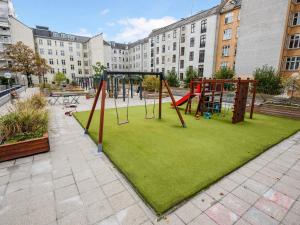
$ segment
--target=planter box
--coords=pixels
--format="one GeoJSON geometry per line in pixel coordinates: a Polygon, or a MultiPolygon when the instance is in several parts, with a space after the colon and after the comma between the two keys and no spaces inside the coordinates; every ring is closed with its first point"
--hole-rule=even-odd
{"type": "Polygon", "coordinates": [[[32,155],[39,153],[49,152],[50,148],[48,134],[45,134],[44,137],[25,141],[9,144],[0,145],[0,162],[15,159],[32,155]]]}

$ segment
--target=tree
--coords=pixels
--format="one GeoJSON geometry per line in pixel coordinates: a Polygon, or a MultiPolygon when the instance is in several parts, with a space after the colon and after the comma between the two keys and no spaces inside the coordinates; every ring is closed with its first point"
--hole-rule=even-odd
{"type": "Polygon", "coordinates": [[[45,82],[44,77],[44,76],[51,68],[47,63],[47,61],[38,54],[36,54],[35,57],[35,63],[34,74],[38,76],[39,78],[39,82],[41,83],[40,81],[42,77],[43,83],[45,82]]]}
{"type": "Polygon", "coordinates": [[[55,75],[54,80],[57,85],[61,85],[62,82],[66,81],[67,78],[66,78],[65,74],[61,72],[57,72],[55,75]]]}
{"type": "Polygon", "coordinates": [[[96,65],[92,66],[95,74],[95,76],[100,77],[102,76],[103,72],[106,68],[105,66],[100,63],[102,62],[97,62],[96,65]]]}
{"type": "Polygon", "coordinates": [[[253,75],[256,81],[257,80],[258,81],[257,90],[258,93],[266,94],[271,95],[277,95],[281,93],[283,89],[282,80],[278,73],[276,73],[274,68],[271,66],[265,65],[261,68],[257,68],[254,72],[253,75]]]}
{"type": "Polygon", "coordinates": [[[191,80],[192,80],[198,77],[198,75],[197,71],[190,67],[186,70],[185,77],[186,75],[184,82],[185,82],[185,86],[188,87],[189,87],[191,80]]]}
{"type": "Polygon", "coordinates": [[[168,84],[172,87],[178,87],[180,86],[178,78],[176,72],[172,70],[170,73],[169,71],[166,77],[167,82],[168,80],[168,84]]]}
{"type": "Polygon", "coordinates": [[[26,45],[21,42],[16,42],[18,43],[9,46],[6,50],[6,54],[8,58],[12,61],[8,69],[14,72],[18,72],[23,74],[27,76],[28,83],[28,87],[32,85],[31,74],[34,74],[35,64],[35,54],[33,50],[26,45]]]}
{"type": "Polygon", "coordinates": [[[218,71],[217,71],[214,77],[217,79],[231,79],[235,76],[235,72],[234,70],[227,67],[223,67],[218,71]]]}

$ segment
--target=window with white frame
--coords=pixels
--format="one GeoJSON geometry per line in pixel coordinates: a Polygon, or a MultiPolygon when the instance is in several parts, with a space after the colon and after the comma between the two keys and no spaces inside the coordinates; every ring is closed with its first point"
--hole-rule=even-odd
{"type": "Polygon", "coordinates": [[[50,71],[51,74],[54,74],[55,72],[54,68],[51,68],[50,71]]]}
{"type": "Polygon", "coordinates": [[[54,64],[53,59],[49,59],[49,64],[52,65],[54,64]]]}
{"type": "Polygon", "coordinates": [[[70,65],[71,70],[74,70],[75,69],[74,65],[70,65]]]}
{"type": "Polygon", "coordinates": [[[52,54],[52,49],[48,49],[48,55],[52,55],[53,53],[52,54]]]}
{"type": "Polygon", "coordinates": [[[74,57],[72,56],[70,56],[70,61],[74,61],[74,57]]]}
{"type": "Polygon", "coordinates": [[[184,67],[184,60],[180,60],[180,69],[183,69],[184,67]]]}
{"type": "Polygon", "coordinates": [[[297,70],[299,69],[300,61],[300,56],[297,56],[293,57],[287,57],[285,63],[285,68],[286,70],[291,71],[297,70]]]}
{"type": "Polygon", "coordinates": [[[49,46],[53,45],[52,44],[51,40],[47,40],[47,45],[49,46]]]}
{"type": "Polygon", "coordinates": [[[206,35],[201,35],[200,38],[200,48],[204,48],[206,45],[206,35]]]}
{"type": "Polygon", "coordinates": [[[185,41],[185,34],[182,34],[181,37],[181,43],[184,43],[185,41]]]}
{"type": "Polygon", "coordinates": [[[64,46],[64,42],[61,41],[60,44],[61,48],[62,47],[64,46]]]}
{"type": "Polygon", "coordinates": [[[221,63],[220,67],[223,68],[227,68],[228,64],[228,62],[221,62],[221,63]]]}
{"type": "Polygon", "coordinates": [[[228,12],[230,13],[225,14],[225,24],[228,24],[233,22],[233,12],[228,12]]]}
{"type": "Polygon", "coordinates": [[[61,60],[62,65],[66,65],[66,61],[65,60],[61,60]]]}
{"type": "Polygon", "coordinates": [[[172,58],[172,63],[175,63],[176,61],[176,55],[173,55],[172,58]]]}
{"type": "Polygon", "coordinates": [[[42,48],[40,48],[40,51],[39,51],[42,56],[44,53],[44,49],[42,48]]]}
{"type": "Polygon", "coordinates": [[[175,29],[173,32],[173,38],[176,38],[177,36],[177,31],[175,29]]]}
{"type": "Polygon", "coordinates": [[[177,46],[177,43],[175,42],[173,42],[173,51],[175,51],[177,46]]]}
{"type": "Polygon", "coordinates": [[[205,50],[200,50],[199,53],[199,63],[203,63],[205,59],[205,50]]]}
{"type": "Polygon", "coordinates": [[[82,62],[80,60],[77,62],[78,66],[81,66],[82,64],[82,62]]]}
{"type": "Polygon", "coordinates": [[[222,52],[222,56],[225,57],[229,56],[230,49],[230,45],[225,45],[224,47],[223,45],[222,52]]]}
{"type": "Polygon", "coordinates": [[[194,52],[192,50],[189,54],[189,61],[193,61],[194,59],[194,52]]]}
{"type": "Polygon", "coordinates": [[[165,41],[165,32],[162,36],[162,41],[165,41]]]}
{"type": "Polygon", "coordinates": [[[165,64],[165,56],[162,56],[162,64],[165,64]]]}
{"type": "Polygon", "coordinates": [[[191,26],[191,33],[194,33],[195,31],[195,23],[192,23],[191,26]]]}
{"type": "Polygon", "coordinates": [[[289,44],[289,48],[291,49],[295,49],[300,48],[300,34],[295,34],[291,36],[290,37],[289,44]]]}
{"type": "Polygon", "coordinates": [[[201,23],[201,33],[205,33],[207,30],[207,20],[205,19],[206,20],[202,20],[201,23]]]}
{"type": "Polygon", "coordinates": [[[39,39],[39,44],[42,45],[43,45],[43,40],[41,39],[39,39]]]}
{"type": "Polygon", "coordinates": [[[195,38],[193,37],[191,38],[190,39],[190,47],[194,47],[195,43],[195,38]]]}
{"type": "Polygon", "coordinates": [[[65,68],[63,68],[62,71],[62,73],[66,74],[67,73],[65,68]]]}
{"type": "Polygon", "coordinates": [[[62,49],[61,54],[61,56],[65,56],[65,53],[62,49]]]}
{"type": "Polygon", "coordinates": [[[229,29],[225,29],[224,31],[223,40],[227,40],[231,39],[232,35],[232,29],[231,28],[229,29]]]}
{"type": "Polygon", "coordinates": [[[298,13],[294,13],[293,18],[292,25],[295,26],[300,25],[300,12],[296,12],[298,13]]]}

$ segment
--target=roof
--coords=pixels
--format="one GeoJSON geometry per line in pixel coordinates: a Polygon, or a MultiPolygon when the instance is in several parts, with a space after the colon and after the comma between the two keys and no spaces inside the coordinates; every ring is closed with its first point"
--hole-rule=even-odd
{"type": "Polygon", "coordinates": [[[172,30],[187,24],[193,22],[210,16],[218,13],[219,11],[219,5],[218,5],[206,10],[204,10],[197,13],[196,14],[186,18],[184,18],[172,24],[165,27],[153,30],[149,36],[150,37],[155,36],[162,33],[172,30]]]}
{"type": "Polygon", "coordinates": [[[232,10],[236,8],[240,8],[242,4],[242,0],[227,0],[226,4],[224,6],[221,10],[220,13],[224,13],[232,10]]]}
{"type": "Polygon", "coordinates": [[[90,40],[90,37],[87,37],[70,34],[61,33],[50,31],[48,27],[40,26],[36,26],[36,28],[33,28],[33,32],[34,36],[46,38],[58,40],[69,41],[73,41],[77,42],[84,43],[90,40]]]}
{"type": "Polygon", "coordinates": [[[138,45],[148,43],[148,39],[149,39],[147,36],[146,38],[138,40],[132,43],[129,43],[128,46],[130,48],[134,47],[138,45]]]}

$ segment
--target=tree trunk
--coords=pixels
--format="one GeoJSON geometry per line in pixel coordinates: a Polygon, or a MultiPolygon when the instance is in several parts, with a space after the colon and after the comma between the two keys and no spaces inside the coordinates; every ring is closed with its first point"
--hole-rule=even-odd
{"type": "Polygon", "coordinates": [[[28,87],[31,87],[32,85],[31,75],[30,74],[26,74],[27,77],[28,87]]]}

